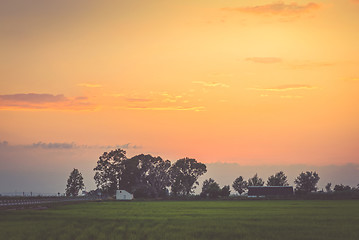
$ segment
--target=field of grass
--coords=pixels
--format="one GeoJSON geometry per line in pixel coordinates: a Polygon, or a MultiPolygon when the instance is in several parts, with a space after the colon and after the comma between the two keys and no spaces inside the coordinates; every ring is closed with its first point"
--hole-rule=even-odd
{"type": "Polygon", "coordinates": [[[230,239],[276,239],[337,239],[359,239],[359,200],[325,201],[298,201],[294,200],[280,201],[260,200],[262,201],[144,201],[122,202],[90,202],[59,206],[43,210],[0,210],[0,239],[91,239],[230,239]]]}

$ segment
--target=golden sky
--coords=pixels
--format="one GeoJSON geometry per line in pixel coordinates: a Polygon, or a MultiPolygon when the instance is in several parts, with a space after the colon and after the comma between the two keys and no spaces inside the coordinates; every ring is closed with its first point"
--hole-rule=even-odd
{"type": "MultiPolygon", "coordinates": [[[[167,0],[96,1],[44,0],[0,0],[0,141],[6,141],[13,145],[26,145],[34,143],[74,143],[78,146],[126,145],[129,152],[150,153],[174,160],[186,156],[193,157],[202,162],[229,162],[247,165],[268,164],[336,164],[359,163],[359,0],[290,1],[228,0],[171,1],[167,0]]],[[[95,163],[98,156],[88,161],[95,163]]]]}

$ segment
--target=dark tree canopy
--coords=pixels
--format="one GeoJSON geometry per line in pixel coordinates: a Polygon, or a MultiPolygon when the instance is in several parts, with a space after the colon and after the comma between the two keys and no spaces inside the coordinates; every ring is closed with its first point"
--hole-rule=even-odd
{"type": "Polygon", "coordinates": [[[79,170],[74,168],[69,177],[67,181],[66,192],[66,196],[78,196],[79,191],[83,189],[84,189],[84,184],[82,174],[78,171],[79,170]]]}
{"type": "Polygon", "coordinates": [[[287,177],[282,170],[274,175],[270,176],[267,181],[267,186],[289,186],[288,182],[287,181],[287,177]]]}
{"type": "Polygon", "coordinates": [[[239,177],[235,179],[232,185],[233,189],[235,189],[235,191],[236,191],[241,195],[246,190],[248,185],[246,181],[244,180],[242,176],[239,176],[239,177]]]}
{"type": "Polygon", "coordinates": [[[127,159],[125,150],[118,149],[107,153],[106,151],[100,158],[95,169],[94,167],[96,186],[108,194],[114,194],[116,190],[121,189],[134,193],[135,197],[159,197],[167,195],[167,188],[170,184],[170,181],[168,171],[171,165],[170,161],[166,160],[165,162],[162,158],[141,154],[127,159]]]}
{"type": "Polygon", "coordinates": [[[220,188],[219,184],[212,179],[213,178],[208,178],[210,179],[204,181],[202,187],[202,191],[200,194],[201,198],[202,197],[216,198],[220,196],[223,197],[228,197],[230,194],[230,186],[225,186],[222,188],[220,188]]]}
{"type": "Polygon", "coordinates": [[[294,182],[296,185],[296,191],[306,193],[317,191],[317,184],[320,178],[318,174],[316,172],[308,171],[307,172],[303,172],[296,178],[294,182]]]}
{"type": "Polygon", "coordinates": [[[121,182],[121,186],[125,189],[129,191],[134,193],[135,197],[164,197],[167,193],[167,189],[170,185],[170,181],[168,171],[171,165],[170,161],[166,160],[165,162],[161,157],[154,157],[150,155],[141,154],[124,161],[124,165],[121,182]]]}
{"type": "Polygon", "coordinates": [[[230,186],[228,185],[226,185],[221,189],[220,196],[224,197],[228,197],[229,196],[231,191],[230,190],[230,186]]]}
{"type": "Polygon", "coordinates": [[[253,177],[248,179],[248,186],[263,186],[264,184],[264,180],[263,182],[262,178],[258,177],[257,172],[253,177]]]}
{"type": "Polygon", "coordinates": [[[335,185],[334,190],[336,192],[351,191],[352,189],[350,186],[341,184],[339,185],[335,185]]]}
{"type": "Polygon", "coordinates": [[[185,196],[190,194],[195,187],[194,184],[198,185],[197,178],[207,172],[206,165],[198,162],[194,159],[188,158],[184,158],[176,161],[171,167],[169,171],[170,178],[171,184],[171,191],[174,196],[181,196],[179,195],[185,196]]]}
{"type": "Polygon", "coordinates": [[[121,149],[117,149],[109,152],[104,152],[102,156],[100,156],[98,162],[97,160],[97,165],[94,169],[95,173],[94,179],[95,179],[96,186],[104,192],[110,194],[114,194],[116,190],[120,188],[121,177],[123,169],[123,164],[126,159],[127,161],[126,152],[121,149]]]}
{"type": "Polygon", "coordinates": [[[202,191],[200,195],[203,197],[215,198],[219,196],[221,192],[221,190],[218,184],[212,178],[208,178],[210,179],[206,180],[203,182],[202,191]]]}

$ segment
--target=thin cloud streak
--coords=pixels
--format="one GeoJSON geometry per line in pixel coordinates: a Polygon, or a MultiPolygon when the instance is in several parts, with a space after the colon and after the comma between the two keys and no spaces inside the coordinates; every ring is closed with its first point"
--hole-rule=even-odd
{"type": "Polygon", "coordinates": [[[301,5],[296,3],[286,4],[283,2],[277,2],[279,3],[274,3],[270,4],[253,6],[249,7],[225,8],[221,10],[228,11],[235,11],[244,13],[261,15],[262,14],[283,15],[283,16],[294,15],[300,15],[320,8],[320,5],[312,2],[305,5],[301,5]]]}
{"type": "Polygon", "coordinates": [[[228,85],[223,83],[217,82],[212,82],[198,81],[194,81],[191,83],[198,84],[199,84],[205,87],[223,87],[227,88],[230,86],[228,85]]]}
{"type": "Polygon", "coordinates": [[[40,141],[35,143],[22,145],[12,145],[7,142],[7,141],[4,141],[0,142],[0,148],[17,148],[36,149],[40,149],[57,150],[61,150],[82,149],[114,149],[118,148],[125,149],[139,149],[143,147],[141,146],[132,144],[132,143],[121,144],[115,145],[79,145],[73,142],[69,143],[65,142],[51,142],[47,143],[43,142],[40,141]]]}
{"type": "Polygon", "coordinates": [[[308,85],[304,85],[295,84],[291,85],[285,85],[269,88],[250,88],[250,90],[265,91],[283,92],[284,91],[301,90],[311,90],[316,88],[316,87],[308,85]]]}
{"type": "Polygon", "coordinates": [[[153,101],[151,99],[143,98],[125,98],[126,101],[131,102],[146,102],[153,101]]]}
{"type": "Polygon", "coordinates": [[[138,110],[146,110],[163,111],[193,111],[197,112],[201,111],[205,111],[205,107],[199,106],[201,107],[184,107],[180,106],[174,107],[144,107],[138,106],[140,107],[129,107],[125,109],[138,110]]]}
{"type": "Polygon", "coordinates": [[[94,110],[95,106],[89,102],[87,97],[82,96],[73,98],[66,97],[62,94],[57,95],[49,94],[25,93],[18,94],[0,95],[0,110],[94,110]]]}
{"type": "Polygon", "coordinates": [[[1,101],[10,102],[18,102],[37,103],[47,103],[58,102],[67,101],[67,97],[66,99],[63,94],[56,95],[48,94],[27,93],[22,93],[20,94],[19,94],[0,95],[0,99],[1,101]]]}

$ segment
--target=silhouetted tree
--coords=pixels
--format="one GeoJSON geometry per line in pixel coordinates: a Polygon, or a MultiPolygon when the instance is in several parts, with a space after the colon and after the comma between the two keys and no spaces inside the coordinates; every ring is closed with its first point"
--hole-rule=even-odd
{"type": "Polygon", "coordinates": [[[230,194],[230,186],[228,185],[226,185],[221,189],[220,196],[224,197],[228,197],[230,194]]]}
{"type": "Polygon", "coordinates": [[[202,187],[202,191],[200,195],[203,197],[207,197],[214,198],[218,197],[220,194],[221,190],[218,184],[212,178],[208,178],[210,179],[204,181],[202,187]]]}
{"type": "Polygon", "coordinates": [[[274,175],[270,176],[267,181],[267,186],[289,186],[288,182],[287,181],[287,177],[282,170],[274,175]]]}
{"type": "Polygon", "coordinates": [[[264,184],[264,180],[263,182],[262,178],[258,177],[257,172],[253,177],[248,179],[248,186],[263,186],[264,184]]]}
{"type": "Polygon", "coordinates": [[[165,162],[161,157],[155,157],[148,155],[140,154],[124,161],[123,168],[120,185],[124,189],[134,193],[135,197],[164,197],[167,193],[167,187],[170,186],[170,180],[169,176],[168,171],[171,165],[170,161],[166,160],[165,162]]]}
{"type": "Polygon", "coordinates": [[[78,171],[79,170],[74,168],[69,177],[67,181],[66,192],[66,196],[78,196],[79,191],[83,189],[84,189],[84,184],[82,174],[78,171]]]}
{"type": "Polygon", "coordinates": [[[235,179],[232,185],[233,189],[235,189],[235,191],[236,191],[241,195],[246,190],[248,185],[247,181],[244,180],[242,176],[239,176],[239,177],[235,179]]]}
{"type": "Polygon", "coordinates": [[[296,191],[306,193],[317,191],[317,187],[316,186],[320,178],[318,174],[316,172],[312,172],[306,171],[308,172],[303,172],[296,178],[294,182],[296,185],[296,191]]]}
{"type": "Polygon", "coordinates": [[[126,157],[126,152],[120,148],[109,152],[105,152],[102,156],[99,157],[96,168],[94,168],[96,185],[104,192],[110,194],[114,194],[116,190],[123,189],[129,192],[134,193],[135,197],[163,197],[168,193],[167,188],[170,184],[170,181],[168,171],[171,165],[170,161],[165,161],[160,158],[142,154],[129,158],[126,157]]]}
{"type": "Polygon", "coordinates": [[[117,149],[109,152],[104,152],[102,156],[100,156],[98,162],[97,160],[97,165],[94,169],[95,173],[94,179],[97,187],[103,191],[109,194],[115,194],[115,191],[120,188],[121,177],[123,170],[123,165],[125,160],[127,160],[126,153],[123,149],[117,149]]]}
{"type": "Polygon", "coordinates": [[[170,168],[169,171],[171,186],[171,191],[174,196],[185,195],[189,195],[195,187],[194,184],[198,185],[197,178],[207,172],[206,165],[198,162],[194,159],[186,158],[177,160],[170,168]]]}
{"type": "Polygon", "coordinates": [[[350,186],[341,184],[339,185],[335,185],[334,190],[336,192],[351,191],[352,189],[350,186]]]}
{"type": "Polygon", "coordinates": [[[332,190],[331,191],[331,186],[332,184],[331,183],[327,183],[326,187],[325,185],[326,192],[331,192],[332,190]]]}

